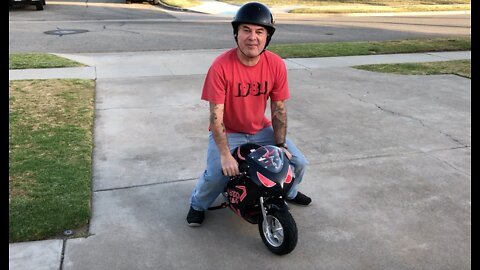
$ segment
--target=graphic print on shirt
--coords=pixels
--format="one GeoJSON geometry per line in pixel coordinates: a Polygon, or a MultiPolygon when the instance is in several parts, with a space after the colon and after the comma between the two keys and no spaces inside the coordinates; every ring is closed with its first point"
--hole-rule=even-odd
{"type": "Polygon", "coordinates": [[[259,82],[253,83],[241,83],[241,82],[237,84],[237,90],[235,94],[235,97],[246,97],[250,95],[254,96],[267,95],[268,83],[266,80],[263,85],[259,82]]]}

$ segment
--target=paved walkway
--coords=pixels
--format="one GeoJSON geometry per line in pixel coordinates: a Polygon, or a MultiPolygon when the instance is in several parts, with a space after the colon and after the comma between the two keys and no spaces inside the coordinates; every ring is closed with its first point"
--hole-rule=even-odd
{"type": "Polygon", "coordinates": [[[185,222],[189,195],[204,165],[206,145],[208,105],[199,99],[205,72],[213,59],[224,50],[189,51],[60,55],[92,66],[83,68],[9,71],[9,79],[88,78],[97,79],[95,133],[93,164],[93,213],[88,238],[59,239],[9,244],[9,270],[34,269],[286,269],[471,269],[471,80],[452,75],[422,76],[408,76],[367,72],[350,67],[363,64],[438,61],[471,58],[471,52],[428,53],[300,59],[286,59],[292,98],[289,102],[289,134],[310,160],[310,165],[301,189],[314,199],[310,207],[292,206],[292,214],[296,220],[299,231],[298,245],[292,254],[282,257],[273,256],[263,245],[256,227],[241,220],[227,209],[209,212],[203,227],[189,228],[185,222]]]}
{"type": "MultiPolygon", "coordinates": [[[[89,79],[135,77],[162,76],[195,75],[205,74],[214,58],[226,50],[197,50],[146,52],[116,53],[56,54],[89,65],[89,67],[40,69],[9,70],[9,80],[35,79],[64,78],[82,78],[89,79]],[[186,65],[185,63],[195,63],[186,65]]],[[[404,54],[395,54],[363,56],[309,58],[295,58],[285,59],[287,69],[291,70],[342,67],[371,64],[419,62],[431,62],[464,59],[471,59],[471,51],[462,51],[460,52],[439,52],[404,54]]]]}

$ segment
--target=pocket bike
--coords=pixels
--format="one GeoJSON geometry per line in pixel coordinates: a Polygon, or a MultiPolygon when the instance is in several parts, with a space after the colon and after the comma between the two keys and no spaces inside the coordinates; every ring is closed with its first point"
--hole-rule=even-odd
{"type": "Polygon", "coordinates": [[[227,201],[219,206],[208,208],[211,210],[228,207],[236,214],[252,224],[257,224],[262,241],[270,251],[278,255],[288,254],[296,247],[298,236],[297,226],[294,219],[290,213],[289,208],[285,200],[287,194],[295,180],[292,166],[282,149],[272,145],[262,146],[255,144],[248,143],[233,149],[233,155],[239,165],[240,174],[230,178],[223,194],[227,201]]]}

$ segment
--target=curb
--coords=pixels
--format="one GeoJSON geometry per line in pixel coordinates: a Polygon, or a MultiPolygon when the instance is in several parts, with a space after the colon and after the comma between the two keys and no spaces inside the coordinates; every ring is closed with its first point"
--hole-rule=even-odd
{"type": "Polygon", "coordinates": [[[174,6],[172,6],[168,4],[163,2],[164,1],[159,1],[159,6],[160,6],[165,9],[172,11],[185,12],[201,14],[205,14],[207,13],[191,10],[186,8],[182,8],[174,6]]]}

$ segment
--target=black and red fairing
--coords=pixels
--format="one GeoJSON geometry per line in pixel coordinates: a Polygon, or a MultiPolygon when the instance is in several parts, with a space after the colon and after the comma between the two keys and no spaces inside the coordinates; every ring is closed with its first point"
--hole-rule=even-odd
{"type": "Polygon", "coordinates": [[[229,207],[237,214],[245,218],[250,223],[257,224],[261,216],[261,210],[258,203],[258,198],[262,196],[270,198],[277,198],[286,195],[294,181],[293,171],[289,161],[281,149],[274,146],[262,146],[255,144],[244,144],[234,150],[233,155],[239,164],[239,168],[242,173],[247,173],[235,177],[231,177],[226,189],[229,207]]]}
{"type": "Polygon", "coordinates": [[[290,187],[294,179],[293,171],[289,161],[282,149],[275,146],[268,145],[257,148],[257,149],[249,154],[245,159],[248,165],[248,173],[253,182],[262,188],[270,189],[269,192],[273,192],[275,194],[284,195],[290,187]]]}
{"type": "Polygon", "coordinates": [[[258,186],[245,176],[239,177],[233,177],[227,184],[226,192],[227,192],[228,205],[234,213],[245,218],[249,223],[257,224],[261,214],[261,210],[258,205],[258,199],[260,195],[258,186]]]}

